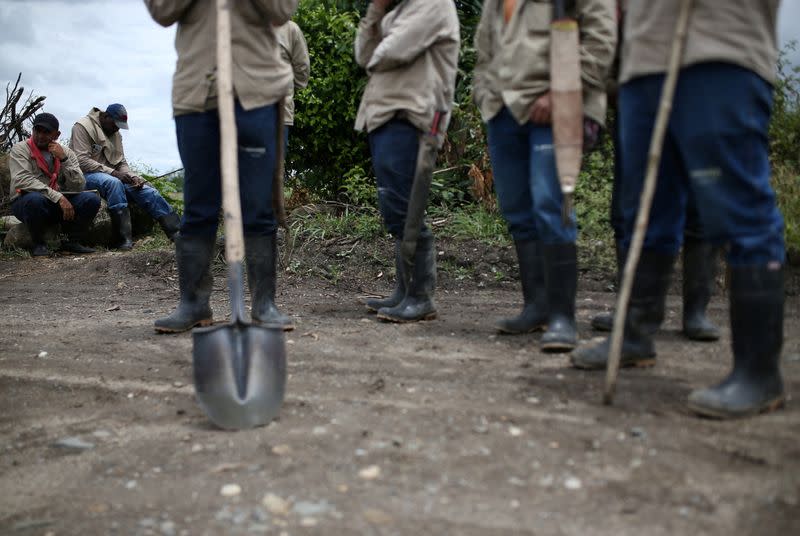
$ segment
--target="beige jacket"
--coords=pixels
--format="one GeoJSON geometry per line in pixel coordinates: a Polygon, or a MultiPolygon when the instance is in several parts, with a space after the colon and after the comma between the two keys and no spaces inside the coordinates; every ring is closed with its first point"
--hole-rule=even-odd
{"type": "Polygon", "coordinates": [[[355,129],[370,132],[387,122],[400,112],[418,129],[428,131],[436,110],[450,112],[454,96],[460,41],[459,21],[453,0],[403,0],[388,14],[372,3],[359,24],[355,45],[355,57],[358,64],[367,70],[369,78],[360,103],[355,125],[355,129]]]}
{"type": "MultiPolygon", "coordinates": [[[[238,0],[230,2],[231,16],[234,90],[243,108],[249,110],[275,103],[289,93],[292,83],[291,66],[281,59],[274,26],[286,23],[297,8],[298,0],[238,0]]],[[[144,0],[153,20],[166,27],[178,23],[175,44],[178,55],[176,70],[173,79],[173,114],[179,115],[216,109],[216,0],[144,0]]]]}
{"type": "Polygon", "coordinates": [[[97,108],[93,108],[88,114],[73,125],[69,147],[77,154],[81,170],[85,174],[99,172],[110,174],[116,170],[127,174],[130,170],[124,155],[121,132],[114,133],[110,138],[103,131],[99,121],[101,110],[97,108]]]}
{"type": "MultiPolygon", "coordinates": [[[[778,54],[776,32],[777,14],[781,0],[695,0],[692,8],[682,66],[706,62],[726,62],[749,69],[771,83],[775,81],[778,54]]],[[[627,0],[627,6],[620,81],[623,83],[638,76],[665,72],[675,29],[679,0],[627,0]]]]}
{"type": "MultiPolygon", "coordinates": [[[[507,25],[503,20],[503,0],[485,0],[475,39],[477,55],[473,84],[473,97],[485,121],[490,120],[506,105],[520,125],[529,121],[531,107],[536,98],[550,89],[550,28],[553,7],[550,1],[518,0],[514,14],[507,25]]],[[[580,27],[580,53],[583,88],[584,114],[601,124],[605,124],[606,102],[606,85],[609,68],[614,58],[617,37],[616,0],[577,0],[575,11],[580,27]]]]}
{"type": "Polygon", "coordinates": [[[310,58],[305,38],[299,26],[292,20],[277,29],[277,34],[283,60],[291,65],[294,77],[293,87],[285,99],[284,112],[284,125],[294,125],[294,93],[308,86],[310,71],[310,58]]]}
{"type": "MultiPolygon", "coordinates": [[[[21,193],[30,192],[38,192],[54,203],[58,203],[62,196],[59,192],[49,187],[50,180],[39,168],[31,153],[27,140],[15,144],[11,149],[8,160],[10,175],[10,200],[15,200],[21,193]]],[[[85,179],[81,171],[77,156],[71,149],[64,147],[67,157],[66,161],[62,162],[57,180],[60,190],[68,192],[82,191],[85,186],[85,179]]]]}

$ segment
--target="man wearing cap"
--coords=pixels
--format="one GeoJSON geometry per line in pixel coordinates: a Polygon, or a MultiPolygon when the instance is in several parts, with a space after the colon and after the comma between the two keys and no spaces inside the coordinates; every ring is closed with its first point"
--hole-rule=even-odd
{"type": "Polygon", "coordinates": [[[104,112],[95,107],[73,126],[70,146],[77,154],[81,168],[86,178],[87,189],[97,189],[106,200],[113,224],[121,239],[118,249],[129,250],[133,248],[131,218],[127,202],[132,201],[146,210],[160,225],[169,239],[173,241],[179,228],[180,218],[156,189],[146,184],[142,178],[131,171],[124,154],[120,129],[128,129],[126,108],[120,104],[110,104],[104,112]]]}
{"type": "Polygon", "coordinates": [[[86,228],[91,224],[100,206],[100,198],[92,192],[84,192],[85,180],[80,168],[77,156],[73,151],[60,145],[57,141],[60,135],[58,119],[51,114],[43,112],[34,118],[32,138],[14,145],[10,151],[9,166],[11,180],[10,191],[13,215],[26,225],[31,234],[33,245],[31,252],[32,256],[44,256],[49,254],[44,238],[44,231],[49,226],[61,223],[69,239],[61,244],[63,250],[83,254],[96,251],[81,244],[86,228]]]}

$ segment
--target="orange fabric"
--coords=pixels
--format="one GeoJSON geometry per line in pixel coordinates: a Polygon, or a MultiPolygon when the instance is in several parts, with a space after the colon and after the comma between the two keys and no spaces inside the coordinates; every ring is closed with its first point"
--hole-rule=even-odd
{"type": "Polygon", "coordinates": [[[504,0],[504,19],[507,24],[512,16],[516,8],[517,0],[504,0]]]}

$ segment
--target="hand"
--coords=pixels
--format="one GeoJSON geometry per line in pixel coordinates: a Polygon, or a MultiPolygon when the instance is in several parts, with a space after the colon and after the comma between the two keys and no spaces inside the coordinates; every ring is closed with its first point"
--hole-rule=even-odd
{"type": "Polygon", "coordinates": [[[72,221],[75,216],[74,208],[70,202],[63,194],[58,203],[62,211],[64,221],[72,221]]]}
{"type": "Polygon", "coordinates": [[[131,174],[127,174],[128,184],[137,189],[141,189],[145,186],[146,182],[143,178],[136,175],[131,174]]]}
{"type": "Polygon", "coordinates": [[[127,174],[114,169],[111,173],[111,175],[124,183],[126,183],[127,174]]]}
{"type": "Polygon", "coordinates": [[[549,91],[537,97],[532,106],[530,115],[531,121],[535,124],[546,125],[551,123],[552,119],[551,115],[552,113],[552,104],[550,91],[549,91]]]}
{"type": "Polygon", "coordinates": [[[584,125],[583,147],[585,154],[593,150],[598,146],[602,132],[602,129],[599,123],[588,117],[584,117],[583,127],[584,125]]]}
{"type": "Polygon", "coordinates": [[[56,158],[60,160],[64,160],[67,156],[65,151],[63,147],[58,143],[54,141],[48,144],[48,151],[56,158]]]}

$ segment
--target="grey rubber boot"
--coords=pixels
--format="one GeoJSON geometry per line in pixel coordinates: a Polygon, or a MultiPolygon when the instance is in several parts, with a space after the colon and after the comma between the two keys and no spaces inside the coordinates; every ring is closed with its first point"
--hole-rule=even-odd
{"type": "Polygon", "coordinates": [[[290,317],[281,314],[274,303],[276,292],[277,243],[276,234],[267,236],[261,235],[245,235],[245,250],[248,281],[251,297],[251,315],[254,323],[280,326],[285,331],[294,330],[294,325],[290,317]]]}
{"type": "Polygon", "coordinates": [[[395,239],[394,250],[394,254],[396,273],[396,285],[391,295],[386,298],[380,299],[369,299],[365,302],[367,309],[371,312],[376,312],[382,308],[387,307],[391,308],[399,304],[405,296],[406,292],[405,276],[403,270],[403,264],[400,251],[400,246],[401,242],[395,239]]]}
{"type": "Polygon", "coordinates": [[[156,219],[165,234],[170,241],[175,242],[175,239],[180,229],[180,216],[175,211],[156,219]]]}
{"type": "Polygon", "coordinates": [[[179,281],[180,302],[176,310],[168,316],[155,321],[154,326],[155,330],[160,333],[176,333],[185,331],[197,326],[206,326],[212,324],[213,316],[210,303],[213,281],[213,277],[211,273],[211,264],[215,241],[214,237],[181,237],[176,240],[176,260],[178,269],[179,281]]]}
{"type": "Polygon", "coordinates": [[[726,379],[714,387],[693,391],[689,396],[688,405],[691,410],[700,415],[723,419],[744,417],[774,410],[782,406],[785,398],[779,363],[783,339],[784,295],[783,268],[749,267],[731,267],[730,310],[733,356],[733,369],[726,379]]]}
{"type": "Polygon", "coordinates": [[[119,235],[120,241],[116,249],[125,250],[130,250],[133,248],[131,216],[128,207],[122,207],[124,208],[109,209],[109,213],[111,218],[113,229],[119,235]]]}
{"type": "Polygon", "coordinates": [[[577,343],[577,332],[575,316],[575,305],[577,285],[577,255],[575,243],[542,245],[548,309],[548,320],[547,329],[540,341],[541,349],[546,352],[564,352],[573,350],[577,343]]]}
{"type": "MultiPolygon", "coordinates": [[[[666,296],[672,273],[675,257],[650,250],[643,250],[637,268],[624,329],[620,367],[644,367],[654,365],[656,355],[653,338],[664,319],[666,296]]],[[[604,369],[607,363],[610,346],[610,337],[599,343],[584,345],[571,353],[571,363],[574,367],[584,369],[604,369]]]]}
{"type": "Polygon", "coordinates": [[[426,229],[420,235],[417,244],[413,273],[406,294],[399,304],[393,307],[384,307],[379,310],[377,316],[380,320],[399,323],[403,323],[434,319],[438,315],[433,299],[436,283],[436,270],[434,241],[432,233],[426,229]]]}
{"type": "Polygon", "coordinates": [[[689,339],[699,341],[717,341],[720,336],[719,329],[707,317],[706,312],[710,299],[717,271],[719,252],[719,248],[705,242],[687,238],[684,242],[683,251],[683,333],[689,339]]]}
{"type": "MultiPolygon", "coordinates": [[[[614,316],[612,311],[595,315],[591,320],[591,324],[592,328],[599,331],[609,332],[613,329],[614,316]]],[[[626,260],[626,252],[620,240],[617,240],[615,244],[615,248],[617,267],[616,285],[618,293],[621,285],[622,273],[623,273],[626,260]]]]}
{"type": "Polygon", "coordinates": [[[545,289],[544,268],[540,242],[536,241],[514,241],[518,260],[524,305],[520,314],[514,317],[499,320],[496,325],[498,332],[508,334],[517,334],[528,333],[544,329],[547,324],[547,297],[545,289]]]}

